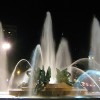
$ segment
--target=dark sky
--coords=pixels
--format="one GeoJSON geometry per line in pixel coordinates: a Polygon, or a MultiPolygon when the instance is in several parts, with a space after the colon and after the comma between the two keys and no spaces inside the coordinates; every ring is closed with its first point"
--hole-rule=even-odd
{"type": "Polygon", "coordinates": [[[40,40],[42,29],[46,14],[47,11],[50,11],[51,13],[53,24],[53,28],[54,38],[56,42],[57,46],[62,36],[61,35],[63,32],[65,38],[68,39],[72,60],[74,61],[80,58],[87,57],[88,57],[89,52],[90,40],[90,33],[92,21],[94,16],[96,16],[100,22],[100,10],[99,3],[97,2],[92,2],[92,0],[90,2],[82,1],[77,1],[75,0],[74,2],[70,0],[66,0],[62,2],[61,0],[56,1],[45,1],[39,0],[41,1],[36,0],[32,0],[32,2],[30,2],[27,0],[26,0],[23,2],[20,0],[22,2],[14,2],[16,1],[3,3],[0,6],[0,19],[2,23],[2,24],[15,25],[17,26],[17,35],[15,38],[14,43],[15,51],[9,52],[12,53],[12,57],[8,56],[13,59],[14,64],[12,65],[16,65],[16,64],[20,59],[24,58],[28,60],[30,60],[31,54],[32,54],[32,50],[35,48],[36,44],[40,43],[40,40]]]}

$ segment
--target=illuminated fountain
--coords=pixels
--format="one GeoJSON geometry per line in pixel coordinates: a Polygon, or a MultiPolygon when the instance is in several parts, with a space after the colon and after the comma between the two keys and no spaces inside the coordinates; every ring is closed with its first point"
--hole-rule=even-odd
{"type": "Polygon", "coordinates": [[[99,21],[94,17],[92,25],[91,35],[91,39],[90,50],[89,58],[90,60],[89,64],[90,64],[89,68],[92,69],[96,70],[100,70],[100,45],[99,47],[100,43],[100,28],[99,21]],[[96,64],[92,62],[96,62],[98,64],[94,65],[96,64]]]}
{"type": "Polygon", "coordinates": [[[95,44],[95,38],[100,37],[98,33],[100,32],[99,30],[100,30],[98,22],[94,17],[94,19],[92,27],[92,37],[91,48],[89,58],[83,58],[78,60],[73,63],[72,63],[67,40],[64,38],[62,38],[58,48],[57,54],[55,51],[55,42],[53,38],[52,27],[52,23],[51,16],[49,12],[47,12],[47,15],[44,24],[43,30],[42,32],[41,43],[37,45],[33,52],[31,60],[31,64],[26,60],[24,59],[20,60],[17,64],[13,72],[11,77],[9,86],[11,94],[13,93],[13,94],[18,96],[20,92],[21,93],[24,94],[25,91],[28,95],[28,96],[32,96],[33,95],[33,91],[37,83],[37,80],[34,79],[38,76],[37,75],[39,74],[34,72],[38,70],[43,68],[43,70],[47,71],[49,66],[50,66],[51,70],[51,76],[49,84],[44,88],[48,90],[41,91],[44,93],[51,92],[54,90],[59,91],[60,88],[62,91],[63,92],[70,93],[70,95],[83,95],[87,96],[90,92],[91,96],[94,94],[92,94],[93,92],[98,93],[96,92],[100,93],[100,84],[99,86],[100,76],[99,71],[95,70],[98,68],[98,69],[100,68],[99,61],[99,46],[96,46],[100,44],[98,38],[95,44]],[[62,70],[67,71],[70,73],[71,73],[70,81],[74,82],[73,83],[73,85],[71,87],[66,85],[62,83],[60,84],[58,83],[56,75],[57,75],[57,69],[62,70]],[[89,68],[91,69],[89,70],[84,71],[80,69],[78,69],[82,67],[89,68]],[[24,65],[20,63],[24,63],[22,62],[27,63],[24,65]],[[58,86],[58,88],[55,88],[55,86],[58,86]],[[65,90],[70,89],[67,91],[65,90]],[[65,89],[63,89],[64,88],[65,86],[65,89]],[[95,76],[94,74],[95,72],[95,76]],[[94,35],[95,34],[97,35],[94,35]],[[62,88],[61,87],[62,85],[62,88]]]}
{"type": "Polygon", "coordinates": [[[11,45],[10,47],[10,44],[5,42],[4,38],[3,29],[1,23],[0,24],[0,75],[1,73],[0,78],[0,92],[4,92],[7,91],[8,85],[8,69],[6,68],[8,68],[7,64],[8,66],[7,61],[7,54],[6,56],[7,51],[6,50],[10,49],[11,45]]]}
{"type": "MultiPolygon", "coordinates": [[[[71,63],[71,58],[70,53],[68,48],[68,44],[66,39],[62,38],[59,46],[58,49],[57,53],[55,53],[55,42],[53,38],[52,27],[52,23],[51,16],[49,12],[47,12],[47,14],[44,24],[41,40],[41,44],[36,46],[35,51],[34,49],[31,63],[32,68],[31,66],[31,76],[32,76],[29,83],[30,83],[29,88],[32,89],[33,81],[35,84],[34,78],[33,80],[34,73],[34,69],[35,71],[38,67],[42,68],[43,65],[44,67],[45,72],[49,66],[50,66],[50,67],[52,71],[51,76],[50,83],[52,83],[56,82],[56,68],[62,69],[63,68],[70,65],[71,63]]],[[[13,87],[12,85],[16,83],[15,82],[13,83],[14,80],[12,79],[15,79],[14,76],[17,71],[16,68],[17,70],[17,64],[15,68],[15,69],[11,77],[10,84],[10,88],[14,88],[13,87]]],[[[71,71],[70,69],[69,71],[71,71]]]]}
{"type": "MultiPolygon", "coordinates": [[[[86,58],[81,58],[83,59],[80,59],[71,64],[69,67],[72,67],[73,79],[75,80],[74,87],[75,87],[79,88],[77,89],[84,88],[88,90],[88,94],[91,93],[89,94],[94,93],[100,93],[100,83],[99,85],[100,79],[100,72],[96,70],[91,69],[93,70],[88,70],[87,68],[87,71],[82,71],[84,70],[79,69],[79,67],[87,67],[88,69],[89,65],[90,59],[86,58]]],[[[93,62],[97,67],[98,65],[94,60],[93,62]]]]}
{"type": "MultiPolygon", "coordinates": [[[[90,47],[89,58],[83,59],[81,59],[77,62],[80,62],[80,63],[78,63],[78,67],[79,65],[81,63],[86,67],[88,68],[86,72],[83,73],[85,74],[80,75],[77,81],[81,81],[80,82],[76,82],[77,86],[79,86],[79,84],[86,88],[87,88],[88,92],[97,93],[99,93],[100,96],[100,83],[99,85],[100,79],[100,73],[99,75],[100,71],[100,45],[99,47],[100,43],[100,25],[98,20],[94,17],[92,24],[91,33],[91,38],[90,47]],[[88,62],[87,63],[87,64],[84,63],[88,62]],[[83,84],[80,84],[81,83],[83,84]]],[[[77,68],[77,64],[75,64],[76,66],[77,68]]]]}
{"type": "Polygon", "coordinates": [[[49,65],[50,66],[52,71],[51,80],[56,81],[55,79],[56,73],[56,68],[60,68],[61,70],[61,67],[69,66],[71,63],[71,58],[69,50],[67,41],[63,38],[62,38],[59,46],[58,49],[57,54],[55,51],[55,42],[53,38],[52,27],[52,23],[51,16],[49,12],[47,12],[47,14],[44,24],[42,35],[41,42],[41,46],[43,58],[43,64],[46,71],[49,65]]]}

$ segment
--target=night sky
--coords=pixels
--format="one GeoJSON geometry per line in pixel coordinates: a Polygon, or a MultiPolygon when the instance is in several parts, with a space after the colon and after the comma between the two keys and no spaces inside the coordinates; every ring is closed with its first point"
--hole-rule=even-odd
{"type": "Polygon", "coordinates": [[[98,18],[99,22],[100,20],[100,10],[99,3],[97,2],[85,2],[87,1],[82,2],[81,0],[76,2],[74,0],[74,2],[70,0],[65,0],[65,2],[59,1],[56,2],[52,1],[52,2],[47,0],[45,2],[41,0],[40,1],[36,0],[33,0],[33,2],[30,2],[25,0],[24,2],[10,2],[2,3],[0,6],[0,19],[2,23],[2,24],[15,25],[17,28],[17,33],[15,39],[14,41],[13,39],[13,46],[14,48],[10,51],[9,52],[8,56],[10,60],[10,64],[12,67],[12,69],[14,68],[13,66],[15,66],[18,61],[23,58],[29,60],[30,62],[30,59],[32,52],[37,44],[40,43],[41,34],[44,21],[46,16],[46,12],[49,11],[50,11],[52,17],[54,37],[57,47],[61,39],[63,32],[63,37],[64,37],[68,40],[70,52],[72,57],[73,62],[74,61],[80,58],[87,57],[88,57],[90,45],[90,34],[92,21],[94,16],[98,18]]]}

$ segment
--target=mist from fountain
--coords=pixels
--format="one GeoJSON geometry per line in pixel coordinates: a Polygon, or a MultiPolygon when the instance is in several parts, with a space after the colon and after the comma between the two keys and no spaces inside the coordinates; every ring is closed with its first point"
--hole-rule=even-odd
{"type": "Polygon", "coordinates": [[[94,17],[92,25],[91,34],[91,39],[90,46],[89,59],[90,59],[89,64],[89,68],[92,69],[100,70],[100,68],[99,66],[98,68],[97,66],[96,68],[96,65],[92,62],[95,60],[96,64],[97,62],[100,67],[100,28],[99,20],[98,22],[97,18],[94,17]]]}
{"type": "Polygon", "coordinates": [[[96,82],[98,85],[100,87],[98,83],[98,80],[100,79],[98,79],[100,76],[97,75],[96,77],[94,74],[95,72],[95,74],[99,72],[96,71],[100,71],[100,24],[96,17],[94,17],[93,20],[91,30],[91,36],[90,40],[91,38],[90,45],[89,59],[88,63],[89,61],[89,68],[88,66],[89,70],[88,72],[92,72],[91,76],[93,73],[94,76],[93,77],[96,82]],[[90,71],[91,70],[93,71],[90,71]]]}
{"type": "Polygon", "coordinates": [[[52,21],[51,16],[49,12],[47,12],[46,17],[43,28],[41,40],[41,46],[43,57],[43,61],[44,69],[47,70],[48,66],[50,66],[52,71],[52,72],[51,75],[52,73],[52,78],[54,78],[56,73],[54,72],[56,72],[55,61],[55,42],[53,38],[52,25],[52,21]]]}
{"type": "Polygon", "coordinates": [[[43,59],[43,64],[46,71],[49,65],[52,71],[51,76],[51,80],[52,82],[57,80],[55,79],[56,75],[56,68],[60,68],[61,70],[61,67],[65,67],[70,65],[71,63],[71,58],[70,54],[67,39],[66,41],[63,37],[61,40],[60,44],[58,48],[57,55],[55,52],[55,42],[53,38],[52,25],[52,21],[50,12],[47,12],[46,17],[44,24],[43,30],[42,32],[41,43],[41,47],[43,59]]]}
{"type": "Polygon", "coordinates": [[[42,67],[43,62],[42,59],[42,54],[40,45],[37,45],[34,51],[33,50],[32,59],[31,66],[32,64],[31,71],[31,76],[29,82],[29,95],[32,95],[33,91],[32,93],[33,89],[33,84],[36,84],[37,82],[37,80],[36,82],[34,78],[36,77],[33,77],[37,74],[38,74],[40,73],[35,73],[35,72],[39,66],[40,70],[42,67]]]}
{"type": "MultiPolygon", "coordinates": [[[[87,67],[88,67],[88,63],[87,66],[86,65],[85,63],[89,62],[89,59],[87,58],[84,58],[80,59],[71,64],[68,68],[69,69],[71,67],[72,74],[71,72],[73,79],[73,80],[77,81],[74,83],[74,87],[81,88],[85,88],[90,92],[100,92],[100,88],[99,81],[100,75],[99,71],[94,70],[90,70],[84,71],[82,69],[78,68],[78,67],[82,66],[87,67]],[[91,90],[88,89],[92,88],[91,89],[91,90]]],[[[95,63],[94,61],[95,65],[97,65],[96,61],[95,63]]]]}
{"type": "Polygon", "coordinates": [[[60,43],[59,46],[56,56],[56,67],[60,69],[64,69],[65,67],[70,65],[72,63],[71,58],[70,51],[69,53],[68,41],[64,38],[62,38],[60,43]],[[66,60],[63,60],[64,59],[66,60]]]}
{"type": "Polygon", "coordinates": [[[7,59],[6,52],[2,47],[2,45],[4,41],[4,37],[2,25],[0,22],[0,75],[1,73],[0,78],[0,91],[7,91],[8,85],[7,81],[8,77],[8,73],[7,64],[7,59]]]}
{"type": "MultiPolygon", "coordinates": [[[[100,90],[99,79],[100,75],[95,75],[100,72],[98,71],[93,70],[89,70],[85,72],[83,72],[83,74],[79,76],[75,84],[74,83],[74,87],[80,88],[81,85],[82,88],[86,88],[88,91],[89,92],[100,92],[100,90]]],[[[80,69],[79,68],[79,70],[80,70],[80,69]]]]}
{"type": "Polygon", "coordinates": [[[26,84],[29,80],[28,76],[26,75],[26,71],[30,69],[31,68],[33,67],[31,66],[30,62],[25,59],[21,59],[16,65],[11,75],[11,77],[9,81],[9,89],[17,89],[19,85],[21,85],[24,81],[26,84]],[[29,65],[28,66],[24,65],[25,66],[22,65],[19,67],[20,64],[24,62],[25,62],[29,65]],[[24,69],[24,72],[21,70],[24,69]]]}

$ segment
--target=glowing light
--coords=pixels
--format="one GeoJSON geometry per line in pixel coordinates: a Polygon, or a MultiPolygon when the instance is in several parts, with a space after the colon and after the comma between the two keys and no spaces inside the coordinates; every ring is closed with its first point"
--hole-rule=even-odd
{"type": "Polygon", "coordinates": [[[18,76],[21,72],[19,69],[17,72],[17,74],[18,76]]]}
{"type": "Polygon", "coordinates": [[[93,56],[89,56],[89,60],[93,60],[95,58],[93,56]]]}
{"type": "Polygon", "coordinates": [[[9,50],[11,47],[10,43],[6,42],[5,41],[2,45],[2,48],[5,50],[9,50]]]}
{"type": "Polygon", "coordinates": [[[56,79],[50,79],[50,82],[48,82],[52,84],[56,83],[56,79]]]}
{"type": "Polygon", "coordinates": [[[10,34],[12,32],[7,32],[10,34]]]}
{"type": "Polygon", "coordinates": [[[89,55],[89,60],[91,60],[91,57],[89,55]]]}

